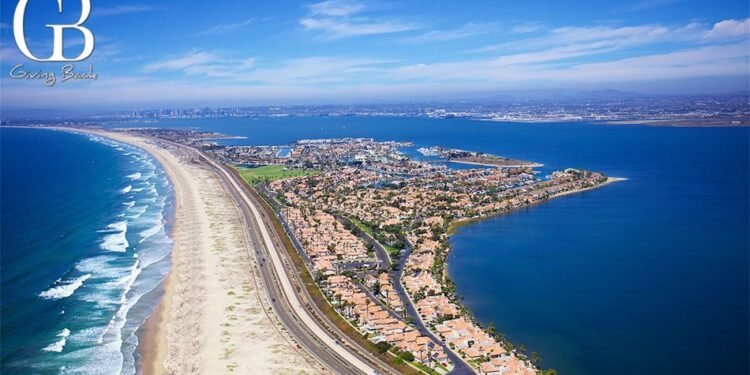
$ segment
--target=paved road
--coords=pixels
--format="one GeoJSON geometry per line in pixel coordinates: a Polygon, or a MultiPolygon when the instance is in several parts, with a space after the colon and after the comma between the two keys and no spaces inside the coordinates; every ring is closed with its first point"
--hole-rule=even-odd
{"type": "Polygon", "coordinates": [[[336,214],[335,217],[339,220],[351,226],[356,234],[360,239],[373,246],[373,250],[375,251],[376,257],[378,261],[378,269],[382,271],[386,271],[390,268],[391,264],[391,259],[386,250],[380,243],[371,236],[364,231],[360,230],[349,218],[336,214]]]}
{"type": "Polygon", "coordinates": [[[178,149],[185,159],[212,168],[230,193],[240,211],[258,260],[262,279],[271,300],[273,310],[287,329],[306,349],[337,374],[393,374],[397,372],[350,341],[342,332],[332,325],[323,321],[320,317],[325,316],[312,304],[307,302],[310,298],[285,253],[281,248],[281,242],[264,210],[258,208],[260,204],[251,193],[247,191],[243,182],[234,174],[205,155],[192,148],[160,140],[178,149]]]}
{"type": "Polygon", "coordinates": [[[400,255],[398,266],[395,271],[391,271],[391,278],[394,289],[399,295],[404,305],[405,311],[408,316],[412,317],[415,324],[419,332],[433,339],[435,342],[440,343],[447,356],[455,366],[449,374],[454,375],[474,374],[476,373],[471,366],[467,363],[456,353],[446,345],[431,331],[427,327],[418,313],[402,282],[402,277],[405,270],[407,260],[415,248],[407,240],[407,247],[400,255]]]}

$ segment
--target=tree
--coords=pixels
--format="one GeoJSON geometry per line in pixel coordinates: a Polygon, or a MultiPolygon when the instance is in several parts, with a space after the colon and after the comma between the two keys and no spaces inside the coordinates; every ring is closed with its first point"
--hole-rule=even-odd
{"type": "Polygon", "coordinates": [[[407,362],[411,362],[414,361],[414,356],[411,352],[407,351],[405,351],[401,353],[400,352],[399,357],[402,359],[407,362]]]}
{"type": "Polygon", "coordinates": [[[534,365],[538,365],[541,360],[540,354],[536,352],[532,352],[531,355],[531,361],[534,365]]]}
{"type": "Polygon", "coordinates": [[[487,330],[490,335],[494,337],[496,336],[497,332],[494,322],[490,322],[487,327],[487,330]]]}
{"type": "Polygon", "coordinates": [[[383,341],[376,343],[376,347],[378,351],[378,352],[382,354],[387,352],[390,348],[390,344],[384,341],[383,341]]]}

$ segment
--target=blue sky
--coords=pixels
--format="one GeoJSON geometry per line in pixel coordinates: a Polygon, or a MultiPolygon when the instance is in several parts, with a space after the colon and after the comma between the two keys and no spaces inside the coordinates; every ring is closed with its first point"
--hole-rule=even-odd
{"type": "MultiPolygon", "coordinates": [[[[319,2],[275,1],[215,1],[167,0],[156,2],[92,0],[93,13],[85,25],[96,35],[96,49],[91,57],[75,66],[84,71],[90,62],[100,77],[95,81],[70,81],[47,88],[41,81],[10,79],[9,71],[19,63],[28,71],[60,71],[61,63],[34,63],[21,55],[13,40],[12,17],[17,1],[9,0],[0,4],[0,83],[3,108],[73,107],[110,108],[209,105],[233,105],[412,101],[459,96],[464,92],[470,93],[528,89],[619,89],[644,92],[683,93],[747,90],[750,65],[750,21],[747,1],[638,0],[626,4],[620,1],[562,1],[533,0],[457,1],[335,0],[319,2]]],[[[64,14],[58,14],[55,0],[30,0],[26,19],[27,40],[31,50],[43,58],[51,52],[51,34],[44,24],[74,22],[80,15],[80,1],[64,0],[64,14]]],[[[66,34],[66,55],[75,56],[81,51],[82,38],[73,31],[66,34]]]]}

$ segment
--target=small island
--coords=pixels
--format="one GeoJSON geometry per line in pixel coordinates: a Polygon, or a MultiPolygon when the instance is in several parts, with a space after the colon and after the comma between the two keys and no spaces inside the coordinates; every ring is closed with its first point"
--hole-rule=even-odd
{"type": "Polygon", "coordinates": [[[425,156],[432,156],[439,157],[449,162],[459,163],[472,165],[494,167],[541,167],[542,164],[526,161],[511,159],[499,156],[488,154],[481,152],[476,152],[457,149],[450,149],[437,146],[427,148],[420,148],[416,150],[425,156]]]}

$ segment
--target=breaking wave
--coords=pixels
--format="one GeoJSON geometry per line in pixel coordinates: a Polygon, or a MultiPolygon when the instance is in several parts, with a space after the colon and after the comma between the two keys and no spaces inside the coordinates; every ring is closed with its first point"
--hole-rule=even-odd
{"type": "Polygon", "coordinates": [[[84,275],[72,280],[64,282],[60,280],[56,281],[54,286],[49,289],[44,291],[39,294],[40,297],[47,299],[55,300],[65,298],[73,295],[75,291],[83,285],[83,283],[91,277],[91,274],[86,274],[84,275]]]}

